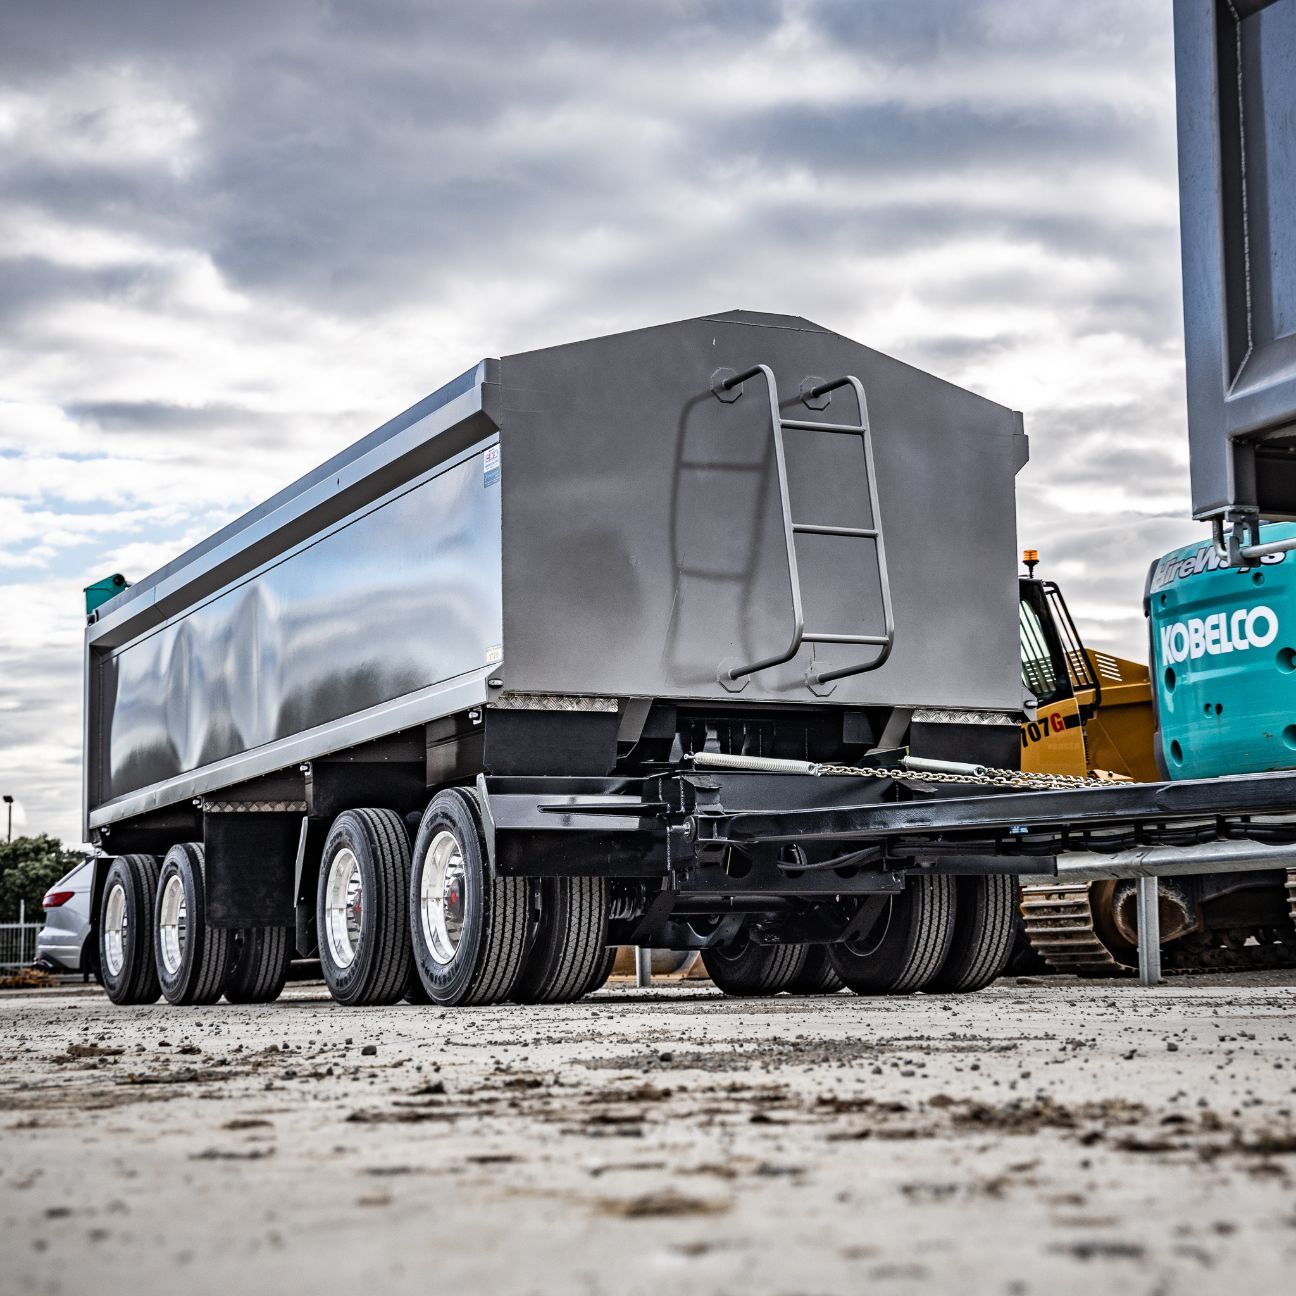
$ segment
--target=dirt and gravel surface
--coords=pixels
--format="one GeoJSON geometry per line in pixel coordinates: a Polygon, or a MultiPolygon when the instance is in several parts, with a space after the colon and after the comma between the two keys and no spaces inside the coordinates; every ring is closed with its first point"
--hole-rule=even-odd
{"type": "Polygon", "coordinates": [[[297,985],[271,1007],[115,1009],[90,988],[0,995],[0,1291],[7,1293],[390,1292],[777,1292],[1190,1293],[1289,1290],[1296,1263],[1296,975],[1179,979],[1155,991],[1052,979],[1009,981],[969,998],[724,1000],[704,984],[609,989],[573,1008],[340,1009],[315,985],[297,985]]]}

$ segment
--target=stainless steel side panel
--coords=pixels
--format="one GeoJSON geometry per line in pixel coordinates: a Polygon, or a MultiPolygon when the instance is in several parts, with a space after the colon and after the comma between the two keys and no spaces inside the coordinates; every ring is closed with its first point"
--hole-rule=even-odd
{"type": "Polygon", "coordinates": [[[293,752],[297,759],[330,750],[328,726],[359,716],[387,714],[392,728],[439,714],[437,686],[482,672],[498,655],[502,638],[499,485],[481,449],[451,466],[420,477],[128,644],[92,656],[90,692],[99,749],[90,807],[121,799],[153,787],[159,805],[180,794],[180,777],[245,761],[226,781],[247,775],[245,757],[260,750],[287,753],[286,740],[310,732],[319,736],[314,751],[293,752]],[[428,703],[414,721],[390,705],[399,699],[422,696],[428,703]]]}

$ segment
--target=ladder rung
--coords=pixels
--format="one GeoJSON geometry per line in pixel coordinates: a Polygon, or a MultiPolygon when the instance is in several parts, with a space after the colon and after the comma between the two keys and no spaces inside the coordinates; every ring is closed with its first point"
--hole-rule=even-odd
{"type": "Polygon", "coordinates": [[[797,534],[816,534],[821,535],[871,539],[876,540],[879,534],[878,530],[874,528],[865,528],[843,527],[815,524],[807,524],[793,523],[791,527],[792,531],[797,534]]]}
{"type": "Polygon", "coordinates": [[[864,435],[866,430],[863,426],[832,423],[825,423],[796,419],[781,419],[780,424],[785,429],[807,430],[860,435],[864,435]]]}
{"type": "Polygon", "coordinates": [[[761,463],[752,463],[748,464],[719,461],[704,461],[680,460],[678,466],[682,469],[688,469],[727,472],[744,472],[751,473],[768,471],[768,465],[761,463]]]}
{"type": "Polygon", "coordinates": [[[883,646],[890,642],[886,636],[819,633],[812,633],[808,632],[803,635],[803,642],[830,644],[842,644],[883,646]]]}

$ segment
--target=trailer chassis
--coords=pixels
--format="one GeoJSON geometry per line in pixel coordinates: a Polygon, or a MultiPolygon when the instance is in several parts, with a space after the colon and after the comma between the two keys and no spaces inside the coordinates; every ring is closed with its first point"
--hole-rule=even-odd
{"type": "MultiPolygon", "coordinates": [[[[1296,771],[1178,782],[1035,790],[980,787],[955,797],[933,795],[931,784],[837,776],[678,770],[636,779],[478,778],[492,862],[501,872],[556,876],[602,874],[615,878],[629,900],[615,918],[621,942],[697,949],[724,942],[747,920],[753,941],[840,942],[867,930],[887,898],[903,889],[907,876],[929,873],[1030,875],[1035,880],[1067,874],[1069,859],[1110,860],[1109,871],[1148,876],[1147,850],[1158,850],[1157,872],[1191,871],[1191,850],[1234,841],[1256,844],[1236,854],[1233,869],[1271,869],[1296,841],[1296,771]]],[[[1145,983],[1160,978],[1154,959],[1155,881],[1140,890],[1141,928],[1149,933],[1141,964],[1145,983]]]]}

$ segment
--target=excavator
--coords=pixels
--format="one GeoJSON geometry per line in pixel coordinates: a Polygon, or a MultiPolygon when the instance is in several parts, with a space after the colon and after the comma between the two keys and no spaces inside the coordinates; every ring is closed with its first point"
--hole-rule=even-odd
{"type": "MultiPolygon", "coordinates": [[[[1156,679],[1147,666],[1084,645],[1057,583],[1035,577],[1039,551],[1025,550],[1019,587],[1022,679],[1035,711],[1021,729],[1021,769],[1031,772],[1142,781],[1291,767],[1296,761],[1296,749],[1281,740],[1282,724],[1270,700],[1272,675],[1294,674],[1280,647],[1276,662],[1264,650],[1276,639],[1280,613],[1254,600],[1257,584],[1286,585],[1274,575],[1281,563],[1292,570],[1293,618],[1296,614],[1296,560],[1277,554],[1246,580],[1211,554],[1209,541],[1172,552],[1152,565],[1145,602],[1156,679]]],[[[1164,971],[1236,970],[1296,964],[1296,869],[1161,878],[1157,885],[1164,971]]],[[[1021,971],[1039,967],[1087,977],[1133,976],[1138,966],[1136,882],[1127,880],[1022,887],[1020,936],[1013,966],[1021,971]]]]}

